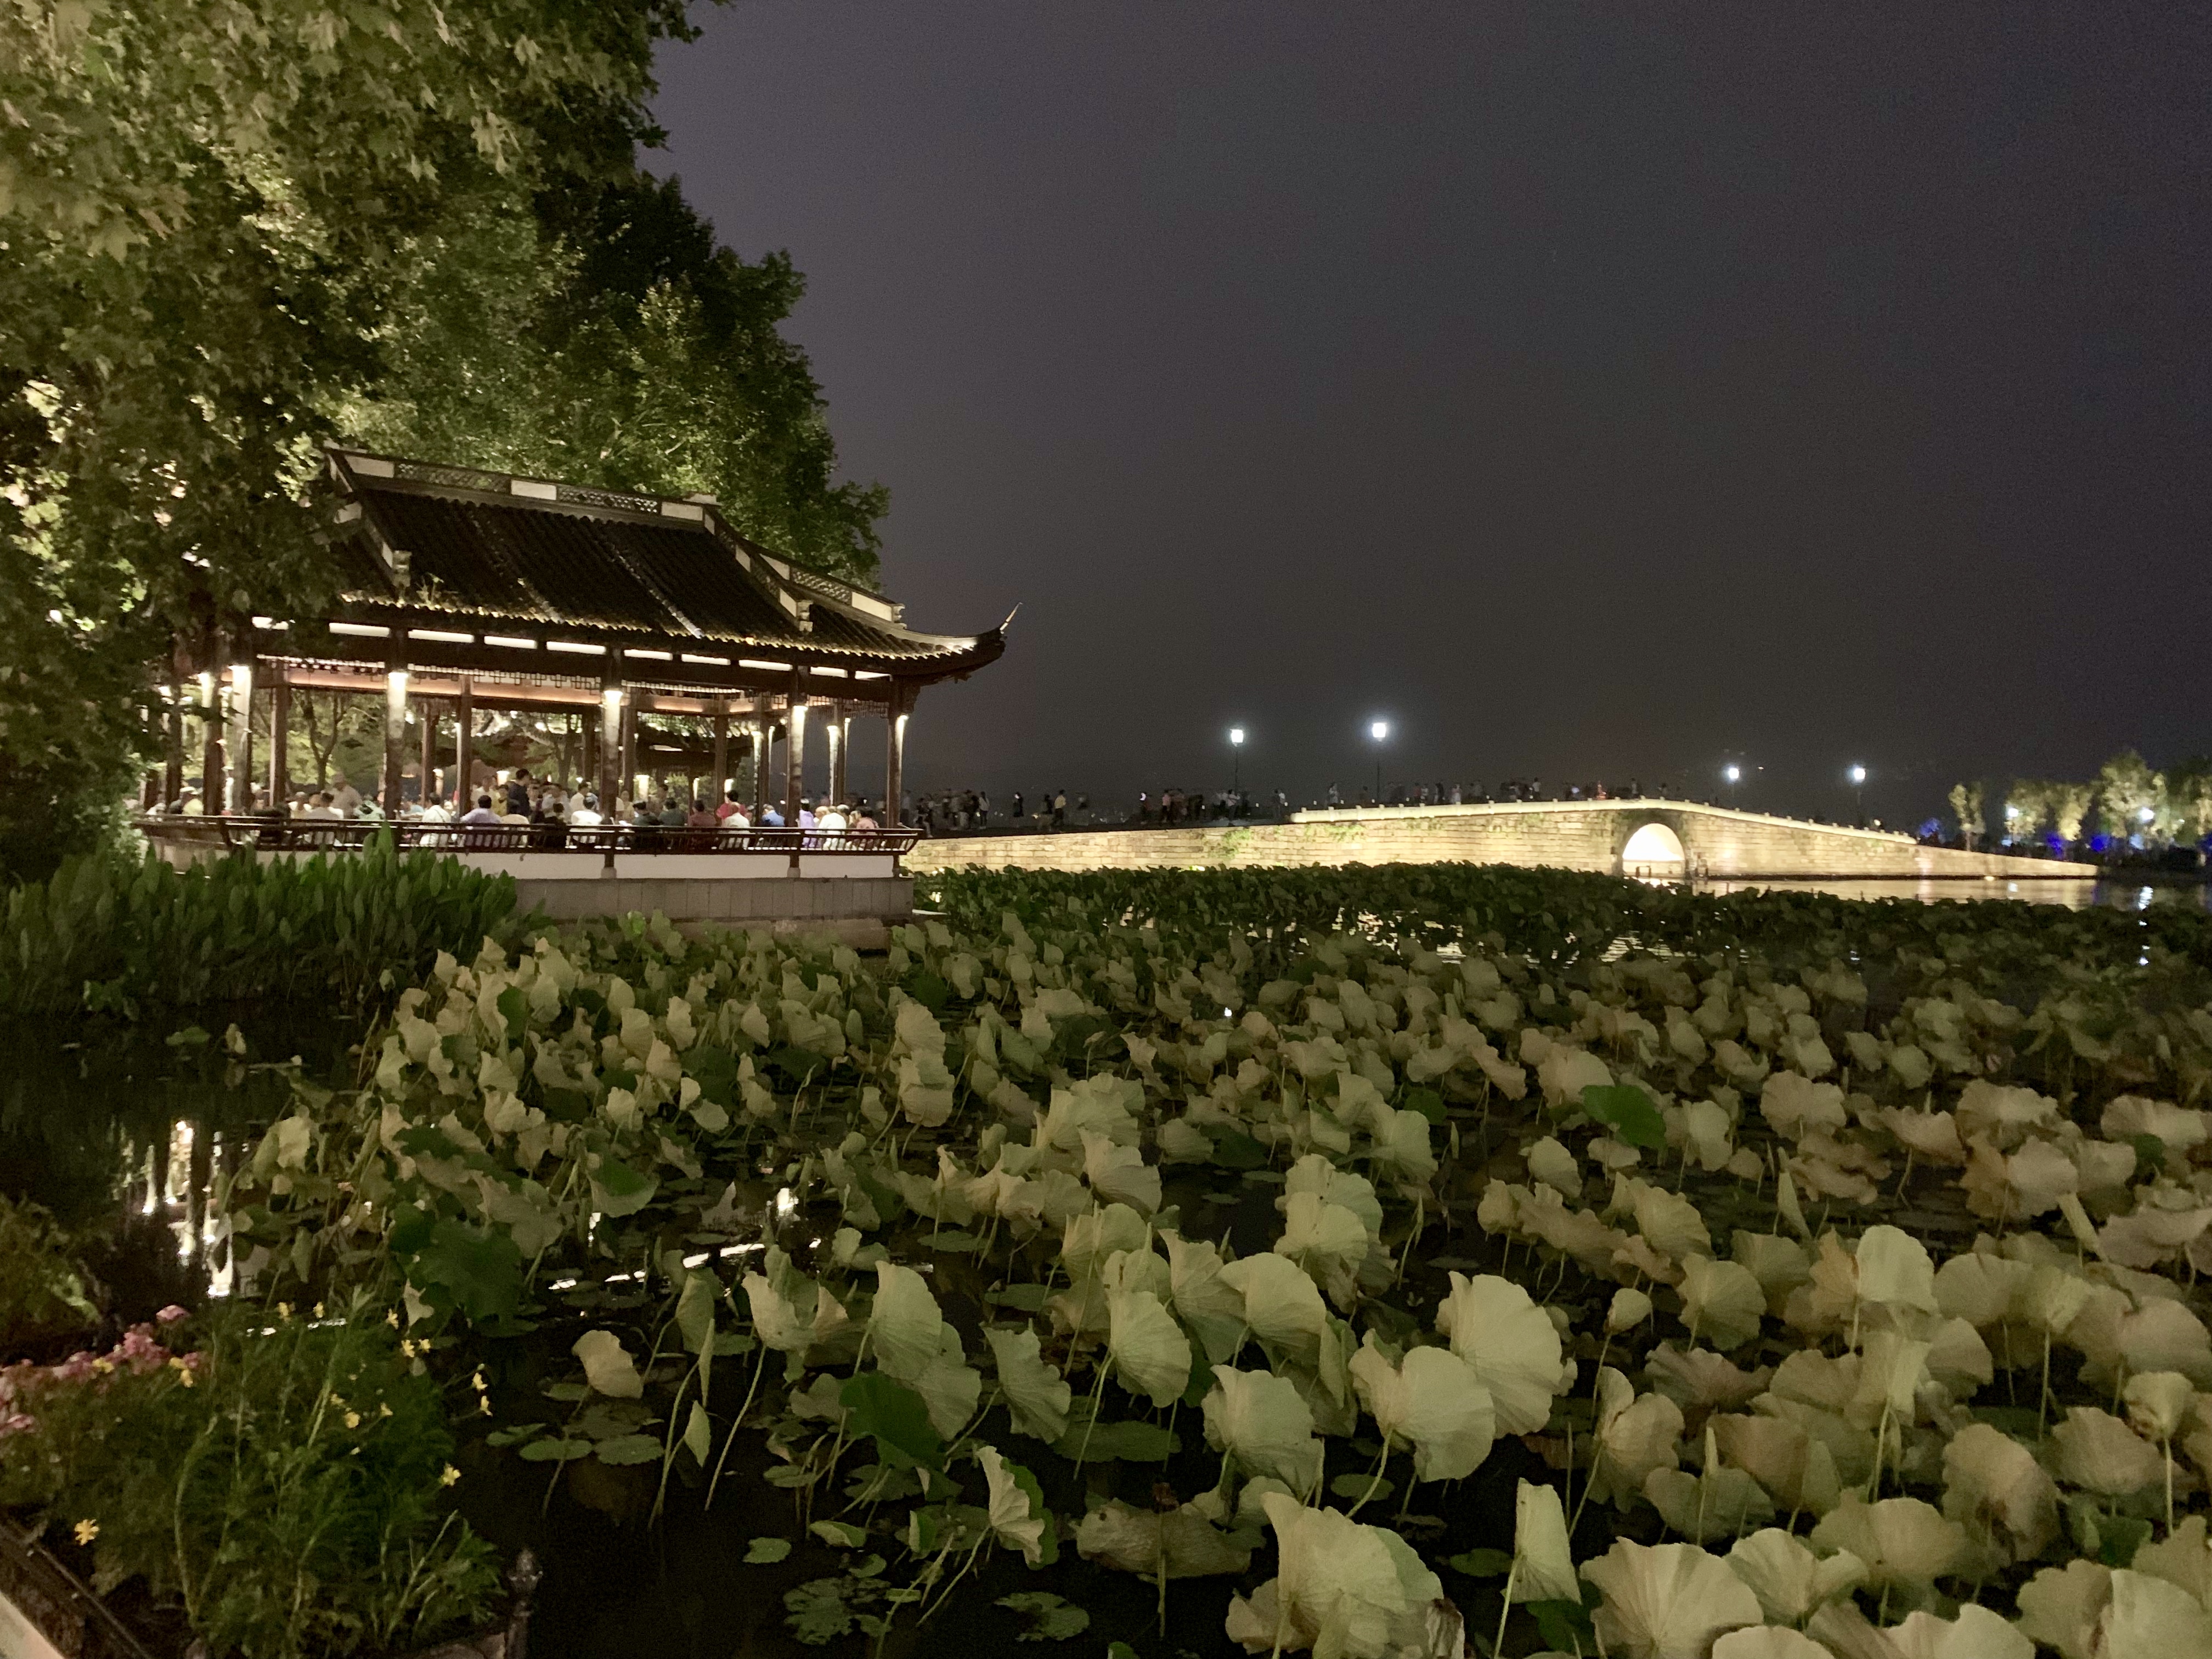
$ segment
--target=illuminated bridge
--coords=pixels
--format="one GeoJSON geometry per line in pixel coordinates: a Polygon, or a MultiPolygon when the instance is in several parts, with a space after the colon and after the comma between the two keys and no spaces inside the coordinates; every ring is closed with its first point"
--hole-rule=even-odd
{"type": "Polygon", "coordinates": [[[924,841],[907,860],[916,872],[965,866],[1062,869],[1224,866],[1316,866],[1465,860],[1666,878],[1746,879],[2094,879],[2095,866],[1925,846],[1902,834],[1783,817],[1704,804],[1659,799],[1608,799],[1313,811],[1296,813],[1288,823],[1133,828],[924,841]]]}

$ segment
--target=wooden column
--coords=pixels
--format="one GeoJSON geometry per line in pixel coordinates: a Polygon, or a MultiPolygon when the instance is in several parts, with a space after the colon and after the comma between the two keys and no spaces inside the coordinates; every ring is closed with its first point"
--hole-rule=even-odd
{"type": "Polygon", "coordinates": [[[884,811],[879,821],[886,829],[902,826],[901,804],[903,785],[903,749],[913,693],[910,689],[895,681],[886,708],[888,726],[884,811]]]}
{"type": "Polygon", "coordinates": [[[399,815],[404,759],[404,718],[408,705],[408,672],[404,666],[394,665],[386,670],[383,772],[381,782],[382,804],[387,818],[397,819],[399,815]]]}
{"type": "Polygon", "coordinates": [[[161,808],[165,810],[182,795],[185,761],[185,686],[188,678],[180,645],[173,660],[173,672],[176,677],[167,689],[167,707],[165,712],[165,759],[161,808]]]}
{"type": "Polygon", "coordinates": [[[752,787],[750,792],[750,816],[757,824],[763,813],[767,797],[765,782],[769,746],[769,728],[765,715],[757,713],[748,729],[752,763],[752,787]]]}
{"type": "Polygon", "coordinates": [[[795,689],[787,698],[784,817],[787,826],[797,827],[804,785],[806,708],[803,693],[795,689]]]}
{"type": "Polygon", "coordinates": [[[622,687],[611,678],[603,679],[601,707],[594,728],[598,740],[592,757],[592,769],[601,814],[611,822],[614,817],[617,792],[616,787],[625,699],[622,687]]]}
{"type": "Polygon", "coordinates": [[[824,731],[827,745],[829,769],[828,798],[831,802],[842,805],[846,799],[846,744],[848,717],[842,702],[834,702],[828,706],[824,731]]]}
{"type": "Polygon", "coordinates": [[[421,727],[419,764],[420,772],[419,802],[426,811],[434,797],[434,779],[436,765],[439,721],[436,704],[426,697],[421,701],[419,710],[421,727]]]}
{"type": "Polygon", "coordinates": [[[224,760],[222,734],[222,659],[224,654],[223,631],[218,626],[207,630],[205,663],[199,678],[203,738],[201,800],[204,812],[220,813],[224,808],[224,760]]]}
{"type": "Polygon", "coordinates": [[[457,812],[465,812],[475,805],[471,792],[474,757],[473,744],[475,720],[471,678],[465,674],[459,677],[459,688],[456,703],[456,781],[453,792],[457,812]]]}
{"type": "Polygon", "coordinates": [[[726,697],[718,696],[714,700],[713,798],[709,806],[718,812],[731,783],[728,769],[728,712],[726,697]]]}
{"type": "Polygon", "coordinates": [[[620,754],[617,794],[627,793],[634,789],[636,773],[637,709],[634,699],[625,696],[620,724],[620,754]]]}
{"type": "Polygon", "coordinates": [[[253,806],[253,753],[252,714],[255,673],[250,656],[232,665],[229,692],[230,754],[231,763],[226,809],[240,813],[250,813],[253,806]]]}
{"type": "Polygon", "coordinates": [[[280,665],[272,668],[270,692],[270,735],[268,771],[268,788],[271,809],[281,813],[288,812],[290,786],[289,769],[289,737],[290,710],[289,667],[280,665]]]}

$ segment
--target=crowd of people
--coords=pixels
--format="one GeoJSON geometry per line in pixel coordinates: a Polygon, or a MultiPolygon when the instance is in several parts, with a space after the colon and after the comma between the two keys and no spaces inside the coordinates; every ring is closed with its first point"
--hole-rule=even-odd
{"type": "Polygon", "coordinates": [[[1064,789],[1043,791],[1033,797],[1014,791],[1003,814],[994,813],[988,791],[963,789],[927,793],[914,802],[913,820],[933,836],[975,833],[1036,832],[1093,827],[1097,822],[1087,794],[1071,795],[1064,789]]]}
{"type": "MultiPolygon", "coordinates": [[[[255,789],[254,815],[302,822],[419,823],[534,828],[536,844],[559,845],[568,829],[617,825],[640,830],[708,830],[786,827],[786,817],[779,804],[767,804],[755,815],[734,788],[714,802],[673,782],[633,798],[618,795],[609,810],[593,787],[580,781],[571,786],[522,768],[477,789],[472,799],[450,802],[440,793],[404,800],[395,816],[337,772],[323,788],[294,791],[280,811],[270,806],[266,789],[255,789]]],[[[801,800],[795,828],[872,830],[880,823],[866,799],[842,803],[806,798],[801,800]]],[[[204,815],[205,802],[197,788],[189,787],[163,810],[173,815],[204,815]]]]}

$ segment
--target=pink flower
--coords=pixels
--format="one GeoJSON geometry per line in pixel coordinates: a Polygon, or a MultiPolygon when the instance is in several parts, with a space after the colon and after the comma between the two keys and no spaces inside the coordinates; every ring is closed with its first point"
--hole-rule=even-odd
{"type": "Polygon", "coordinates": [[[169,1304],[158,1310],[155,1316],[156,1322],[162,1325],[172,1324],[184,1320],[189,1316],[186,1310],[176,1304],[169,1304]]]}
{"type": "Polygon", "coordinates": [[[110,1357],[116,1362],[128,1365],[134,1374],[143,1375],[150,1370],[159,1369],[167,1362],[168,1352],[153,1336],[151,1325],[137,1325],[131,1328],[110,1357]]]}

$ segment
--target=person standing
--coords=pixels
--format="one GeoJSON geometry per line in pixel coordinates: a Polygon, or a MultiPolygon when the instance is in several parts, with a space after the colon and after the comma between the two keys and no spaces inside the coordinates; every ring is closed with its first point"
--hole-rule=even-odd
{"type": "Polygon", "coordinates": [[[362,799],[360,792],[352,786],[345,775],[341,772],[335,775],[334,782],[336,787],[332,792],[333,803],[340,817],[349,819],[357,812],[362,799]]]}
{"type": "Polygon", "coordinates": [[[505,787],[506,815],[527,820],[532,810],[532,775],[527,768],[520,768],[513,774],[505,787]]]}

